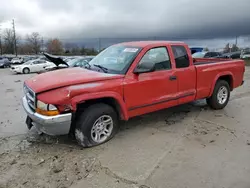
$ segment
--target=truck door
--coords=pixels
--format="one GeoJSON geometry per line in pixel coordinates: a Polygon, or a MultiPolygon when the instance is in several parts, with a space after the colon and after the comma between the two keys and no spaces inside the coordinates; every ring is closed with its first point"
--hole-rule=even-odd
{"type": "Polygon", "coordinates": [[[155,70],[151,72],[140,73],[135,74],[133,71],[127,74],[124,80],[124,99],[126,103],[129,113],[130,117],[143,114],[164,108],[176,105],[178,100],[174,100],[177,90],[177,82],[175,79],[175,72],[172,68],[167,48],[164,46],[149,49],[142,57],[137,66],[141,66],[142,67],[146,64],[155,64],[155,70]]]}
{"type": "Polygon", "coordinates": [[[188,54],[191,54],[187,52],[187,47],[184,46],[180,44],[181,45],[175,45],[171,46],[173,54],[175,61],[176,69],[176,73],[178,84],[178,90],[177,95],[179,99],[178,98],[178,103],[181,104],[189,102],[194,100],[195,99],[196,91],[196,71],[195,67],[191,62],[191,58],[190,60],[191,55],[188,54]]]}

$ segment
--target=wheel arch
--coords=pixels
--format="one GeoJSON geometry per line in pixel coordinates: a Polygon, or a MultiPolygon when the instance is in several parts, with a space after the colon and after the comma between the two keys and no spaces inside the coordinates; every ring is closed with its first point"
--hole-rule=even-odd
{"type": "Polygon", "coordinates": [[[114,108],[115,111],[117,112],[119,119],[124,120],[128,120],[128,114],[125,103],[124,102],[122,98],[119,94],[112,92],[106,92],[104,93],[100,92],[102,93],[92,94],[86,94],[75,97],[72,99],[71,104],[73,108],[73,109],[76,113],[80,110],[83,110],[92,104],[101,103],[107,104],[114,108]]]}
{"type": "Polygon", "coordinates": [[[234,77],[232,73],[230,72],[225,72],[218,74],[215,78],[212,84],[211,91],[210,89],[209,98],[212,95],[216,84],[218,80],[225,80],[229,85],[231,91],[233,91],[234,85],[234,77]]]}

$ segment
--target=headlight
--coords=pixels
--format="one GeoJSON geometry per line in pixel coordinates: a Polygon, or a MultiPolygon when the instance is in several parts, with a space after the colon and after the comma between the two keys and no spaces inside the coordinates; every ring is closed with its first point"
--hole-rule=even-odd
{"type": "Polygon", "coordinates": [[[37,105],[36,112],[43,115],[50,116],[58,115],[59,113],[58,109],[56,108],[57,107],[51,104],[47,104],[39,100],[37,100],[37,105]]]}
{"type": "Polygon", "coordinates": [[[47,104],[43,102],[38,100],[37,103],[37,108],[39,108],[41,110],[48,110],[48,104],[47,104]]]}

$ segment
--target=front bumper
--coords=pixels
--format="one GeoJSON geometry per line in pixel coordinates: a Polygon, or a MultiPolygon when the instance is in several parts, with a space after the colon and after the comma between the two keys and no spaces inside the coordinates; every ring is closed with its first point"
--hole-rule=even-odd
{"type": "Polygon", "coordinates": [[[10,68],[10,72],[11,71],[14,73],[20,73],[22,72],[18,69],[14,69],[10,68]]]}
{"type": "MultiPolygon", "coordinates": [[[[31,121],[28,121],[33,125],[40,131],[46,134],[54,136],[55,135],[63,135],[68,134],[70,130],[72,114],[70,113],[57,115],[55,116],[46,116],[39,114],[35,112],[29,107],[26,97],[23,97],[22,101],[23,107],[31,121]]],[[[31,127],[31,125],[28,125],[28,127],[31,127]]]]}

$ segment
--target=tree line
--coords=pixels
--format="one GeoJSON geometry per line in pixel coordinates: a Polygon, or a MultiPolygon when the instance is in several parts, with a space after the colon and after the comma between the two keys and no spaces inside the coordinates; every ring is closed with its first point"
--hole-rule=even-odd
{"type": "Polygon", "coordinates": [[[48,40],[45,42],[42,37],[38,32],[34,32],[26,35],[21,41],[21,36],[16,36],[16,39],[15,38],[13,31],[10,29],[5,29],[2,34],[2,39],[1,46],[2,54],[14,54],[15,50],[15,45],[14,47],[15,40],[16,40],[17,46],[17,53],[20,55],[27,55],[38,54],[42,52],[47,52],[54,55],[97,55],[98,51],[96,49],[92,48],[87,48],[83,46],[79,46],[75,44],[71,43],[64,43],[60,40],[57,38],[52,38],[48,40]]]}
{"type": "MultiPolygon", "coordinates": [[[[17,53],[21,55],[25,55],[38,54],[42,52],[47,52],[54,55],[97,55],[98,53],[97,49],[91,48],[87,48],[83,46],[79,46],[73,43],[64,43],[60,40],[57,38],[52,38],[48,40],[45,42],[42,37],[38,32],[35,32],[28,34],[21,41],[21,37],[17,35],[16,37],[17,49],[17,53]]],[[[14,54],[15,52],[15,37],[12,29],[5,29],[2,34],[1,50],[2,54],[14,54]]],[[[224,48],[223,52],[225,53],[230,52],[234,52],[240,50],[240,48],[235,44],[233,44],[231,50],[229,47],[229,42],[224,48]]],[[[208,47],[205,51],[209,51],[208,47]]]]}

